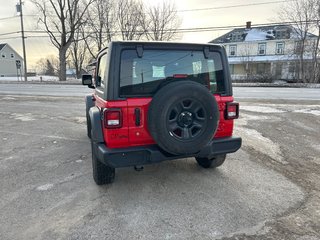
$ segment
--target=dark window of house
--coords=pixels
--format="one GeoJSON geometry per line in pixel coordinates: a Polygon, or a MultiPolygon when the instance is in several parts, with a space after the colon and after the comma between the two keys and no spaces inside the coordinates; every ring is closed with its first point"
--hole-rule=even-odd
{"type": "Polygon", "coordinates": [[[236,56],[237,54],[237,45],[230,45],[229,48],[229,52],[230,56],[236,56]]]}
{"type": "Polygon", "coordinates": [[[284,43],[283,42],[280,42],[276,43],[276,54],[282,55],[283,53],[284,55],[284,43]]]}
{"type": "Polygon", "coordinates": [[[258,46],[258,55],[266,55],[266,44],[264,43],[259,43],[258,46]]]}
{"type": "Polygon", "coordinates": [[[234,64],[230,64],[229,66],[230,72],[230,74],[234,74],[234,64]]]}
{"type": "Polygon", "coordinates": [[[287,29],[283,29],[281,30],[277,30],[275,35],[276,39],[285,39],[289,37],[289,31],[288,33],[287,29]]]}
{"type": "Polygon", "coordinates": [[[282,77],[282,75],[283,63],[276,63],[276,68],[275,75],[276,73],[276,78],[281,79],[282,77]]]}
{"type": "Polygon", "coordinates": [[[295,44],[295,52],[296,54],[300,54],[302,50],[302,42],[300,41],[296,41],[295,44]]]}
{"type": "Polygon", "coordinates": [[[266,72],[266,64],[264,63],[258,63],[257,66],[257,74],[265,74],[266,72]]]}
{"type": "Polygon", "coordinates": [[[288,68],[289,73],[295,73],[295,71],[297,66],[295,62],[290,62],[289,65],[289,70],[288,68]]]}

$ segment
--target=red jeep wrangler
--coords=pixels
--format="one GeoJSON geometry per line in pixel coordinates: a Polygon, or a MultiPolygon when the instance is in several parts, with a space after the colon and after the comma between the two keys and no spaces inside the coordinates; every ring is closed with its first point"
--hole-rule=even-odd
{"type": "Polygon", "coordinates": [[[234,119],[238,118],[240,104],[233,102],[231,81],[226,54],[223,47],[210,44],[195,44],[160,42],[111,42],[108,48],[101,51],[97,57],[95,76],[85,74],[82,79],[82,84],[94,89],[94,94],[86,96],[87,135],[91,138],[93,175],[95,182],[99,185],[114,182],[115,168],[131,166],[138,166],[181,158],[194,157],[200,166],[207,168],[220,166],[224,162],[227,153],[237,152],[241,145],[241,138],[232,136],[234,119]]]}

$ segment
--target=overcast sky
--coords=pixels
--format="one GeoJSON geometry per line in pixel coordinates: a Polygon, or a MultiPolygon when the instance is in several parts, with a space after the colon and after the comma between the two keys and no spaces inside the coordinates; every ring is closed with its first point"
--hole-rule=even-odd
{"type": "MultiPolygon", "coordinates": [[[[181,28],[215,27],[224,26],[233,26],[244,25],[248,21],[252,21],[253,24],[258,24],[272,22],[276,22],[278,18],[277,13],[279,9],[284,3],[276,3],[243,7],[192,11],[180,11],[187,10],[204,9],[245,4],[253,4],[269,2],[278,0],[245,0],[241,1],[237,0],[174,0],[180,15],[183,20],[181,28]]],[[[16,51],[22,55],[22,49],[21,38],[11,38],[19,35],[2,35],[6,33],[20,31],[20,19],[16,15],[16,10],[15,6],[18,1],[10,0],[0,0],[0,43],[9,43],[16,51]]],[[[40,58],[44,58],[51,54],[55,54],[55,49],[51,46],[48,38],[30,38],[26,40],[27,51],[28,69],[33,70],[35,64],[40,58]]],[[[212,40],[224,34],[226,30],[218,31],[185,33],[182,37],[180,41],[189,42],[197,42],[204,43],[212,40]]],[[[37,14],[33,5],[30,0],[25,0],[24,9],[24,25],[25,30],[40,30],[37,26],[37,19],[33,15],[37,14]]],[[[144,0],[146,3],[151,2],[155,4],[163,0],[144,0]]]]}

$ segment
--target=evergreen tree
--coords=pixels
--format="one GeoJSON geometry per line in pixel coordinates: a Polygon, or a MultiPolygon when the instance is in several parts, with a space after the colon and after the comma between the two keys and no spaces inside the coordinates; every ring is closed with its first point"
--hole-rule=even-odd
{"type": "Polygon", "coordinates": [[[46,66],[45,75],[53,76],[55,75],[55,71],[53,66],[51,62],[47,59],[46,66]]]}

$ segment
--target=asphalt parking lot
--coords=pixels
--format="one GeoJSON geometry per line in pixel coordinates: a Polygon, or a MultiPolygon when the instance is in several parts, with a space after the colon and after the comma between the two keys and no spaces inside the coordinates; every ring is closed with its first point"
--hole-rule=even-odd
{"type": "Polygon", "coordinates": [[[241,117],[236,123],[235,134],[243,138],[243,146],[240,151],[229,156],[225,164],[220,169],[203,169],[197,166],[194,159],[184,159],[147,166],[140,173],[131,168],[117,169],[116,179],[112,185],[96,186],[92,179],[90,143],[86,135],[84,100],[80,97],[20,96],[1,95],[0,100],[0,164],[0,239],[292,239],[307,240],[320,239],[320,101],[247,99],[241,99],[241,117]]]}

